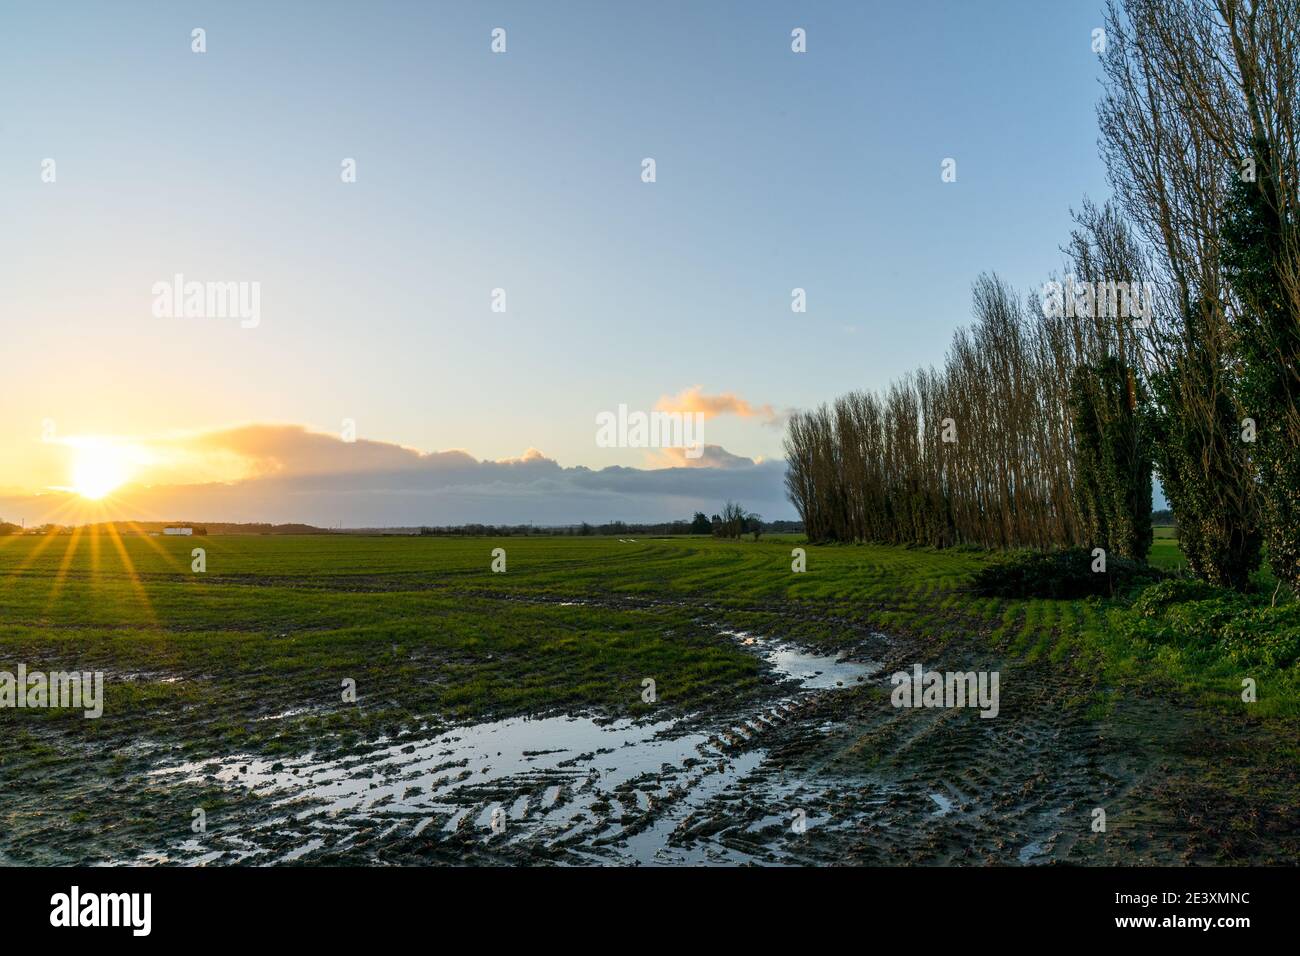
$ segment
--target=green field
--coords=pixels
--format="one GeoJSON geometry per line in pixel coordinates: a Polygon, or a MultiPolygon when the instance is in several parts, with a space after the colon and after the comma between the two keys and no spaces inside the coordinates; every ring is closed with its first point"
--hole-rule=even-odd
{"type": "Polygon", "coordinates": [[[1153,529],[1154,539],[1149,558],[1150,563],[1164,569],[1173,570],[1187,567],[1186,560],[1178,546],[1177,536],[1174,528],[1170,526],[1157,526],[1153,529]]]}
{"type": "MultiPolygon", "coordinates": [[[[1134,708],[1160,700],[1177,739],[1223,740],[1237,764],[1195,778],[1206,791],[1295,810],[1296,670],[1256,669],[1260,701],[1242,704],[1240,665],[1215,654],[1121,637],[1112,616],[1125,613],[1121,602],[977,599],[964,591],[971,574],[991,558],[984,553],[865,546],[809,547],[797,538],[754,541],[522,537],[497,539],[352,536],[155,538],[83,536],[0,538],[0,669],[81,669],[106,673],[105,718],[92,721],[62,710],[0,710],[0,771],[10,780],[49,781],[71,766],[94,769],[91,791],[109,793],[120,775],[143,774],[145,764],[208,760],[227,755],[349,754],[375,740],[419,736],[433,726],[556,714],[653,719],[720,714],[767,705],[781,689],[759,657],[720,633],[723,629],[774,637],[815,651],[863,654],[872,641],[887,635],[901,659],[978,659],[1027,676],[1052,692],[1032,705],[1064,709],[1077,729],[1130,724],[1134,708]],[[1272,786],[1244,796],[1252,773],[1271,773],[1272,786]],[[807,549],[807,572],[790,569],[795,547],[807,549]],[[192,548],[206,550],[206,572],[191,570],[192,548]],[[506,549],[506,573],[491,571],[495,548],[506,549]],[[648,704],[641,697],[644,679],[654,679],[658,699],[648,704]],[[340,687],[355,680],[357,701],[344,702],[340,687]]],[[[85,820],[118,833],[104,858],[119,859],[150,846],[157,815],[187,799],[172,792],[125,799],[129,823],[100,808],[72,806],[58,789],[33,781],[19,806],[9,806],[10,842],[0,852],[21,860],[25,827],[43,833],[31,815],[46,801],[68,809],[60,829],[71,841],[85,820]]],[[[869,709],[885,693],[877,687],[832,696],[838,720],[851,713],[858,739],[845,750],[867,770],[889,754],[869,709]]],[[[1154,561],[1172,565],[1177,544],[1161,534],[1154,561]]],[[[207,806],[234,798],[195,782],[207,806]]]]}
{"type": "MultiPolygon", "coordinates": [[[[859,614],[885,628],[908,620],[919,626],[952,612],[950,596],[977,563],[970,555],[864,549],[812,549],[806,574],[791,573],[791,541],[726,542],[709,539],[662,539],[627,543],[601,538],[460,539],[350,536],[162,538],[82,537],[0,539],[6,656],[159,675],[160,680],[137,680],[134,692],[156,700],[199,693],[192,685],[159,682],[169,676],[216,675],[208,686],[214,699],[244,701],[247,713],[331,692],[343,676],[357,679],[363,699],[387,698],[398,684],[408,688],[396,712],[381,702],[365,709],[362,724],[435,708],[462,716],[503,715],[554,706],[600,706],[637,712],[642,674],[659,673],[661,702],[698,707],[714,695],[740,695],[755,683],[755,661],[693,622],[692,606],[661,606],[666,597],[734,609],[757,624],[789,602],[859,614]],[[190,571],[193,547],[206,549],[207,572],[190,571]],[[492,551],[506,549],[506,573],[491,572],[492,551]],[[563,605],[595,597],[619,599],[618,606],[563,605]],[[656,606],[636,607],[637,598],[655,598],[656,606]],[[436,662],[436,680],[420,668],[436,662]]],[[[802,624],[798,637],[830,646],[851,636],[813,622],[802,624]]],[[[1001,608],[989,606],[990,620],[1000,620],[1001,608]]]]}

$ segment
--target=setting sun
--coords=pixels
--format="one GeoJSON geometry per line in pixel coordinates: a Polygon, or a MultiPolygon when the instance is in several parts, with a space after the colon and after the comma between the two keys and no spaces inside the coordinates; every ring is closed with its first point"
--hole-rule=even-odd
{"type": "Polygon", "coordinates": [[[106,442],[88,442],[77,446],[72,466],[72,490],[82,497],[91,500],[102,499],[130,479],[130,465],[123,450],[106,442]]]}

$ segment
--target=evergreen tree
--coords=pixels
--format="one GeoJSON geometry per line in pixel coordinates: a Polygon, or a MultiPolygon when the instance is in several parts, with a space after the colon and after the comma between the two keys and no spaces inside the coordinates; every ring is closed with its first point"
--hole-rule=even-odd
{"type": "Polygon", "coordinates": [[[1225,272],[1240,306],[1234,320],[1234,349],[1237,361],[1236,389],[1243,416],[1241,431],[1257,470],[1269,563],[1277,579],[1300,588],[1300,423],[1297,419],[1297,406],[1300,402],[1300,319],[1286,285],[1288,250],[1295,250],[1300,242],[1296,223],[1283,221],[1275,195],[1276,189],[1266,144],[1256,143],[1256,181],[1235,177],[1229,189],[1229,212],[1222,236],[1225,272]]]}

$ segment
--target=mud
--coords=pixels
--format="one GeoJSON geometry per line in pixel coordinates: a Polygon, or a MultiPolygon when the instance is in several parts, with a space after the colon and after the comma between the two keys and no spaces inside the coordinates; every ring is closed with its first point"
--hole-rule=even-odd
{"type": "MultiPolygon", "coordinates": [[[[662,865],[1180,863],[1208,857],[1185,822],[1160,811],[1158,759],[1115,725],[1088,719],[1068,678],[1046,666],[1011,665],[987,656],[918,659],[918,648],[877,634],[865,636],[851,655],[823,655],[760,635],[724,630],[718,634],[763,658],[780,683],[760,706],[720,715],[697,714],[661,720],[604,720],[592,715],[529,716],[444,728],[435,720],[403,737],[370,741],[342,756],[233,754],[196,762],[144,761],[149,792],[224,793],[231,799],[209,816],[207,833],[186,835],[112,859],[118,863],[246,864],[369,863],[526,863],[662,865]],[[943,668],[1002,670],[1002,714],[990,721],[967,709],[896,709],[889,703],[889,674],[916,661],[943,668]],[[1107,811],[1107,832],[1093,832],[1096,807],[1107,811]]],[[[1153,705],[1127,719],[1181,733],[1178,718],[1153,705]]]]}
{"type": "Polygon", "coordinates": [[[470,854],[589,862],[633,864],[756,862],[755,856],[708,838],[682,841],[699,812],[716,800],[733,798],[767,758],[765,739],[800,719],[819,694],[864,683],[880,665],[812,653],[782,642],[740,632],[721,633],[765,660],[788,693],[722,723],[695,717],[639,722],[568,715],[488,721],[406,739],[382,739],[342,758],[276,760],[244,754],[150,770],[154,783],[182,782],[196,787],[215,785],[256,795],[262,817],[140,855],[140,862],[231,863],[289,863],[309,858],[381,860],[411,852],[414,844],[442,841],[470,854]]]}
{"type": "MultiPolygon", "coordinates": [[[[1089,716],[1096,693],[1069,666],[1013,662],[955,644],[914,641],[866,631],[852,635],[850,650],[831,654],[716,623],[717,639],[732,641],[764,661],[770,692],[749,704],[707,713],[610,720],[598,714],[555,714],[450,725],[435,714],[399,735],[339,746],[294,747],[281,754],[204,751],[203,759],[178,759],[174,743],[143,738],[84,743],[85,779],[41,779],[41,744],[20,771],[43,783],[7,791],[8,823],[0,854],[5,862],[221,865],[311,864],[826,865],[1003,865],[1282,862],[1295,858],[1295,820],[1267,824],[1268,806],[1243,794],[1240,805],[1227,806],[1195,782],[1205,778],[1193,762],[1204,741],[1192,716],[1161,701],[1125,696],[1103,717],[1089,716]],[[976,709],[902,709],[891,706],[889,675],[917,664],[940,670],[997,670],[1001,676],[1000,715],[983,720],[976,709]],[[207,813],[204,833],[189,827],[195,807],[207,813]],[[1241,832],[1241,818],[1264,817],[1255,831],[1241,832]],[[1106,812],[1106,832],[1094,830],[1097,808],[1106,812]]],[[[258,718],[289,724],[312,715],[309,708],[290,707],[258,718]]]]}

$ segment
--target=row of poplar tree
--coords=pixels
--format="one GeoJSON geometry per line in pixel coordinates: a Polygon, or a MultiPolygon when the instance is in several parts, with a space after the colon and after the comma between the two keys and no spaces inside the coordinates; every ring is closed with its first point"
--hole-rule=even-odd
{"type": "Polygon", "coordinates": [[[1091,289],[1153,289],[1150,314],[1115,315],[1115,299],[1084,303],[1083,316],[1032,294],[1023,298],[993,275],[975,282],[972,326],[957,332],[942,367],[917,371],[880,392],[857,392],[791,418],[786,438],[787,488],[812,540],[1042,548],[1081,545],[1144,561],[1151,544],[1152,473],[1158,475],[1178,526],[1180,543],[1195,574],[1214,584],[1243,589],[1265,553],[1278,580],[1300,586],[1300,72],[1300,0],[1122,0],[1108,6],[1102,55],[1105,88],[1098,109],[1101,151],[1115,196],[1100,208],[1085,200],[1065,247],[1065,282],[1091,289]]]}

